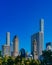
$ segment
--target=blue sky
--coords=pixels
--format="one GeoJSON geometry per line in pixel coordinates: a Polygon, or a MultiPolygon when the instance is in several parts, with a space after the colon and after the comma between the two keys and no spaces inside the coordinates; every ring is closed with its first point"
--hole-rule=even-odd
{"type": "Polygon", "coordinates": [[[1,45],[5,44],[6,42],[6,32],[8,32],[8,30],[11,34],[11,43],[13,39],[14,34],[15,36],[16,34],[19,38],[19,49],[24,48],[25,50],[30,52],[31,46],[31,35],[39,31],[39,23],[41,18],[44,18],[45,23],[44,21],[45,24],[43,25],[45,25],[44,30],[45,37],[43,38],[45,39],[44,44],[44,48],[45,50],[45,46],[46,42],[50,42],[48,41],[52,42],[52,0],[0,0],[0,48],[1,50],[1,45]]]}

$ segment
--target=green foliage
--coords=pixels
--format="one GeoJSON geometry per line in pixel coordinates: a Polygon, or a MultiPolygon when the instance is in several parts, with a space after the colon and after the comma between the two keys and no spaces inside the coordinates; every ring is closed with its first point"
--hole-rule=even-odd
{"type": "Polygon", "coordinates": [[[9,59],[5,56],[4,58],[3,56],[2,65],[7,65],[7,59],[9,59]]]}
{"type": "Polygon", "coordinates": [[[30,65],[40,65],[40,61],[38,60],[32,60],[30,63],[30,65]]]}
{"type": "Polygon", "coordinates": [[[27,58],[22,58],[19,56],[15,57],[17,58],[13,57],[9,57],[5,56],[6,57],[0,57],[0,65],[52,65],[51,62],[52,64],[52,51],[43,51],[42,58],[43,56],[43,60],[41,61],[39,60],[35,60],[31,59],[31,60],[27,58]]]}
{"type": "Polygon", "coordinates": [[[50,51],[43,51],[43,55],[42,53],[43,59],[42,64],[44,65],[44,64],[48,65],[52,65],[52,51],[48,50],[50,51]]]}
{"type": "Polygon", "coordinates": [[[28,59],[26,60],[25,61],[25,65],[29,65],[30,64],[30,60],[28,59]]]}
{"type": "Polygon", "coordinates": [[[20,65],[21,61],[20,55],[19,57],[18,55],[15,59],[15,63],[16,65],[20,65]]]}
{"type": "Polygon", "coordinates": [[[14,59],[13,61],[12,57],[8,57],[10,58],[7,60],[7,65],[14,65],[14,59]]]}
{"type": "Polygon", "coordinates": [[[33,60],[29,61],[31,60],[24,58],[20,59],[22,58],[19,56],[17,56],[14,60],[13,57],[4,57],[0,59],[0,63],[1,61],[0,65],[40,65],[40,64],[39,60],[33,60]]]}

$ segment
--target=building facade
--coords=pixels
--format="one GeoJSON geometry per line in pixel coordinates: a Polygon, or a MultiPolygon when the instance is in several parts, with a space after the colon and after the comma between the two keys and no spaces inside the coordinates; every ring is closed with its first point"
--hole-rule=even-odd
{"type": "Polygon", "coordinates": [[[10,56],[10,46],[7,45],[3,45],[2,48],[2,55],[5,56],[10,56]]]}
{"type": "Polygon", "coordinates": [[[33,59],[36,59],[34,58],[38,59],[38,55],[37,48],[37,43],[35,38],[33,41],[33,59]]]}

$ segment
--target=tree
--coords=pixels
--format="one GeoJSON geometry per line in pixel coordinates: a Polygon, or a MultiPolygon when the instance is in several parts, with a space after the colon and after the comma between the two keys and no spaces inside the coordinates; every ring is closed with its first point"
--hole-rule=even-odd
{"type": "Polygon", "coordinates": [[[52,51],[50,50],[46,51],[43,51],[43,55],[42,53],[43,59],[42,64],[45,65],[45,64],[48,65],[52,65],[52,51]]]}
{"type": "Polygon", "coordinates": [[[8,57],[10,58],[7,60],[7,65],[14,65],[14,59],[13,61],[12,57],[8,57]]]}
{"type": "Polygon", "coordinates": [[[31,65],[40,65],[40,61],[38,60],[32,60],[30,64],[31,65]]]}
{"type": "Polygon", "coordinates": [[[20,55],[19,57],[18,55],[15,59],[15,63],[16,65],[20,65],[21,61],[20,55]]]}
{"type": "Polygon", "coordinates": [[[1,56],[0,58],[0,65],[2,65],[2,60],[3,60],[1,56]]]}
{"type": "Polygon", "coordinates": [[[25,61],[25,65],[30,65],[30,60],[28,59],[26,60],[25,61]]]}
{"type": "Polygon", "coordinates": [[[2,65],[7,65],[7,61],[8,57],[4,56],[6,57],[3,57],[2,65]]]}

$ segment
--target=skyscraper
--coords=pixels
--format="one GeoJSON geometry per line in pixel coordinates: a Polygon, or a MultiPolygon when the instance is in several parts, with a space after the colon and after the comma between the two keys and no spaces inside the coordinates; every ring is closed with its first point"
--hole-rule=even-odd
{"type": "Polygon", "coordinates": [[[7,45],[3,45],[2,48],[2,55],[5,56],[10,56],[10,46],[7,45]]]}
{"type": "Polygon", "coordinates": [[[18,56],[18,38],[15,34],[13,41],[13,54],[14,58],[16,56],[18,56]]]}
{"type": "Polygon", "coordinates": [[[5,55],[10,56],[10,32],[7,32],[6,35],[6,44],[2,46],[2,55],[5,56],[5,55]]]}
{"type": "Polygon", "coordinates": [[[6,45],[10,46],[10,32],[7,32],[6,35],[6,45]]]}
{"type": "Polygon", "coordinates": [[[38,55],[37,52],[38,54],[37,49],[37,44],[36,39],[34,39],[33,44],[33,59],[36,59],[34,58],[38,59],[38,55]]]}
{"type": "Polygon", "coordinates": [[[44,33],[44,19],[41,19],[40,22],[40,31],[44,33]]]}
{"type": "MultiPolygon", "coordinates": [[[[43,43],[44,43],[44,19],[42,19],[40,20],[40,31],[32,35],[31,37],[31,53],[32,53],[33,57],[35,57],[35,54],[34,53],[36,53],[34,50],[35,48],[33,46],[35,46],[33,43],[35,39],[36,40],[36,47],[38,48],[36,50],[37,50],[37,57],[39,57],[42,54],[42,50],[43,50],[43,43]],[[34,55],[33,54],[34,54],[34,55]]],[[[33,58],[36,59],[36,58],[33,58]]]]}

